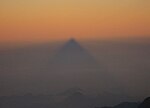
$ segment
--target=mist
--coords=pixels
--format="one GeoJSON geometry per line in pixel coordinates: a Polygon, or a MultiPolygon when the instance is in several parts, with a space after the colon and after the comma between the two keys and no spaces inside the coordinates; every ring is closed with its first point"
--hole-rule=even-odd
{"type": "MultiPolygon", "coordinates": [[[[84,63],[78,64],[82,67],[71,67],[71,65],[66,64],[66,54],[60,58],[56,57],[56,56],[65,44],[67,42],[52,43],[29,45],[25,47],[1,50],[0,55],[0,89],[1,87],[0,96],[9,95],[24,94],[28,93],[39,94],[54,94],[66,90],[70,88],[78,88],[83,89],[86,93],[91,94],[101,94],[104,92],[118,93],[124,95],[135,97],[144,97],[150,95],[150,87],[148,83],[149,81],[150,73],[150,48],[149,50],[150,44],[148,43],[139,42],[109,41],[79,41],[80,46],[87,51],[86,53],[93,59],[96,64],[91,64],[89,59],[84,63]],[[53,59],[58,63],[52,65],[53,59]],[[92,67],[86,66],[81,66],[84,65],[89,65],[92,67]]],[[[71,54],[72,58],[74,56],[73,62],[75,59],[77,63],[80,62],[75,54],[71,54]]],[[[83,58],[84,54],[82,54],[80,59],[83,58]]]]}

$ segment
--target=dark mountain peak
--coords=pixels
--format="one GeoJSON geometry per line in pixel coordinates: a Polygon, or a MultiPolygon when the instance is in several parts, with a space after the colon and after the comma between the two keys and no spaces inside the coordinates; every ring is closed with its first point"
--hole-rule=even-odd
{"type": "Polygon", "coordinates": [[[79,43],[73,38],[72,38],[67,42],[72,43],[77,43],[75,44],[79,43]]]}
{"type": "Polygon", "coordinates": [[[74,39],[73,38],[71,39],[67,42],[66,43],[62,48],[62,50],[74,50],[75,51],[80,50],[84,50],[84,48],[82,48],[80,44],[74,39]]]}

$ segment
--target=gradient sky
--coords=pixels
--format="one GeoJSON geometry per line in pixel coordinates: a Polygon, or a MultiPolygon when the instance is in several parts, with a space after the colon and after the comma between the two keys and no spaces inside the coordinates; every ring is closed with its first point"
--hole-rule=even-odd
{"type": "Polygon", "coordinates": [[[0,43],[21,42],[30,42],[47,41],[60,39],[64,39],[72,37],[80,39],[101,39],[106,38],[104,39],[131,37],[150,37],[150,0],[0,0],[0,43]]]}

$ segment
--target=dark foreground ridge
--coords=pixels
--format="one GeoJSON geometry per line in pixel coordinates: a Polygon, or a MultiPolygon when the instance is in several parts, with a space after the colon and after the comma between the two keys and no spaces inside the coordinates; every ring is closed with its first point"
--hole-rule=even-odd
{"type": "Polygon", "coordinates": [[[139,108],[150,108],[150,97],[146,98],[140,105],[139,108]]]}
{"type": "MultiPolygon", "coordinates": [[[[0,97],[0,108],[150,108],[150,98],[145,99],[141,104],[137,102],[121,102],[120,104],[110,107],[112,106],[108,106],[102,107],[102,100],[97,100],[96,98],[88,96],[84,94],[79,90],[80,91],[75,91],[67,93],[67,96],[66,93],[64,94],[48,95],[37,95],[27,94],[23,96],[4,96],[0,97]]],[[[109,102],[109,99],[108,100],[109,102]]]]}

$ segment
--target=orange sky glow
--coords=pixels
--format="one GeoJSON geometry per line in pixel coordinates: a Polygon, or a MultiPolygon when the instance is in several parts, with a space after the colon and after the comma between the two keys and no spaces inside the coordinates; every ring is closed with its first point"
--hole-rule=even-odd
{"type": "Polygon", "coordinates": [[[61,39],[67,39],[73,37],[79,39],[109,39],[113,38],[136,37],[150,37],[150,0],[1,0],[0,3],[0,43],[20,42],[31,41],[29,42],[49,41],[61,39]]]}

